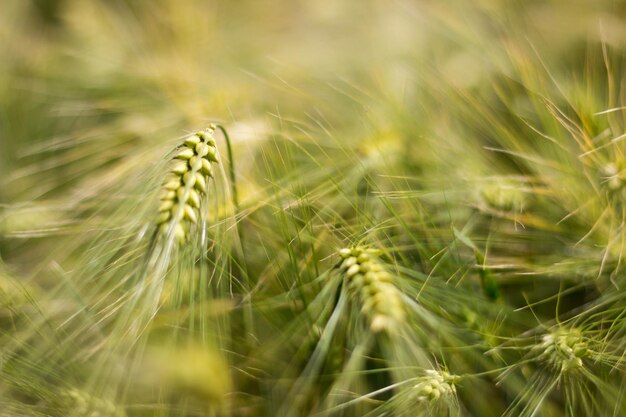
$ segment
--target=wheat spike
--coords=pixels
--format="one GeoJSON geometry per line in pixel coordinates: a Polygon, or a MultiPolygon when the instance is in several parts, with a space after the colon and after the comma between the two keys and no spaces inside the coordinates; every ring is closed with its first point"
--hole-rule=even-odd
{"type": "Polygon", "coordinates": [[[217,151],[214,136],[216,126],[211,124],[208,128],[186,138],[184,142],[177,150],[172,162],[169,173],[165,179],[161,188],[158,221],[160,235],[167,235],[172,231],[179,242],[185,241],[188,236],[190,225],[198,222],[198,212],[202,198],[207,193],[207,179],[213,176],[211,162],[218,162],[217,151]]]}
{"type": "Polygon", "coordinates": [[[456,395],[456,389],[455,384],[459,378],[458,376],[449,374],[448,372],[429,369],[424,376],[420,378],[418,383],[414,387],[414,394],[418,402],[426,401],[431,402],[438,401],[439,399],[456,395]]]}
{"type": "Polygon", "coordinates": [[[348,288],[360,302],[362,313],[368,318],[371,330],[377,332],[390,329],[405,319],[405,312],[401,292],[392,282],[392,276],[377,259],[378,251],[360,247],[342,249],[339,253],[343,260],[339,267],[344,274],[348,283],[348,288]]]}
{"type": "Polygon", "coordinates": [[[543,360],[556,369],[563,372],[578,370],[583,368],[583,359],[591,354],[588,344],[585,340],[581,331],[576,328],[559,328],[544,335],[541,342],[533,348],[539,352],[539,358],[543,360]]]}

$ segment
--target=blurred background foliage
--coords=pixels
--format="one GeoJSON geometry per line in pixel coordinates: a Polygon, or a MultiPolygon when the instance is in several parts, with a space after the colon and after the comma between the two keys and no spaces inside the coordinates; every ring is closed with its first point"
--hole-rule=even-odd
{"type": "MultiPolygon", "coordinates": [[[[531,122],[544,122],[549,112],[533,108],[542,97],[554,103],[582,107],[590,124],[606,123],[606,119],[589,116],[620,100],[621,56],[626,35],[623,23],[625,5],[619,1],[455,2],[332,2],[304,1],[266,4],[261,2],[151,1],[41,1],[4,1],[1,20],[3,69],[0,81],[2,114],[2,202],[14,204],[43,200],[54,206],[23,207],[17,215],[7,215],[4,222],[9,234],[31,229],[30,223],[72,230],[62,212],[68,207],[55,207],[52,200],[133,157],[136,149],[163,148],[163,142],[214,119],[230,124],[240,157],[241,175],[254,175],[255,151],[267,136],[282,135],[284,140],[331,148],[351,144],[362,154],[379,151],[384,146],[407,151],[402,156],[422,169],[421,183],[452,180],[452,176],[488,175],[476,169],[478,158],[502,165],[510,174],[516,173],[509,158],[487,152],[482,147],[499,144],[489,118],[496,117],[507,128],[517,129],[519,121],[508,123],[511,108],[531,122]],[[608,51],[614,87],[610,94],[602,47],[608,51]],[[468,152],[479,155],[457,159],[468,152]]],[[[241,182],[250,194],[261,180],[247,176],[241,182]]],[[[588,126],[600,132],[603,126],[588,126]]]]}

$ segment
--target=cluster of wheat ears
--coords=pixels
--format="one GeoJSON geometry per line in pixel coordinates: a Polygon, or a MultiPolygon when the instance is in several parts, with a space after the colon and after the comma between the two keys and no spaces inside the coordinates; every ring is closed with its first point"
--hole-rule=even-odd
{"type": "MultiPolygon", "coordinates": [[[[528,302],[525,307],[513,309],[503,296],[497,268],[488,266],[488,256],[465,230],[452,229],[456,250],[469,284],[421,271],[417,261],[400,243],[409,235],[406,247],[411,248],[411,227],[362,233],[360,238],[320,236],[286,257],[277,256],[272,266],[248,265],[244,235],[255,229],[243,230],[255,207],[239,207],[231,144],[224,128],[213,124],[184,138],[151,176],[157,179],[154,204],[147,204],[139,218],[153,218],[152,224],[138,223],[135,231],[125,236],[115,230],[100,232],[88,252],[110,250],[112,239],[122,239],[114,253],[90,253],[74,281],[85,307],[65,315],[62,323],[46,314],[18,311],[26,306],[28,291],[13,289],[8,303],[17,337],[7,341],[3,363],[4,391],[18,402],[6,402],[13,416],[28,411],[75,416],[172,415],[373,415],[482,415],[497,406],[505,416],[558,415],[620,415],[624,408],[624,299],[618,276],[603,284],[602,293],[562,313],[560,299],[582,288],[576,284],[558,289],[552,299],[528,302]],[[286,286],[278,285],[252,268],[273,272],[280,280],[283,261],[294,265],[285,269],[286,286]],[[543,302],[555,306],[554,321],[541,321],[535,312],[543,302]],[[224,162],[219,155],[216,132],[221,132],[230,157],[224,162]],[[324,248],[327,242],[353,241],[349,247],[324,248]],[[28,317],[28,326],[19,329],[22,314],[28,317]],[[385,247],[385,240],[399,243],[385,247]],[[226,176],[226,163],[232,175],[226,176]]],[[[513,178],[485,184],[479,195],[478,215],[521,228],[528,198],[513,178]]],[[[606,204],[620,212],[618,172],[607,177],[606,204]]],[[[396,221],[412,219],[404,211],[396,221]]],[[[598,170],[601,185],[607,172],[598,170]]]]}

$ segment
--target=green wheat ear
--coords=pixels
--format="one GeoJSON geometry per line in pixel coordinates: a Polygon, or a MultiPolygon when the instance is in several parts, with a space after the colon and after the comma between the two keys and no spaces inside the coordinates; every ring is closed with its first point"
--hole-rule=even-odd
{"type": "Polygon", "coordinates": [[[539,352],[538,357],[550,365],[556,370],[561,372],[576,371],[581,370],[584,366],[583,359],[593,356],[587,341],[583,336],[583,332],[577,328],[558,328],[543,336],[541,343],[533,348],[539,352]]]}
{"type": "Polygon", "coordinates": [[[166,177],[161,188],[159,212],[157,223],[160,236],[168,236],[172,233],[178,242],[183,242],[188,238],[190,227],[198,221],[198,212],[202,199],[207,194],[207,179],[213,177],[211,163],[218,163],[217,151],[214,136],[217,126],[212,124],[208,128],[186,138],[184,142],[177,151],[173,159],[169,173],[166,177]]]}
{"type": "Polygon", "coordinates": [[[418,379],[417,383],[413,388],[413,395],[417,402],[430,402],[432,403],[447,397],[452,397],[456,396],[456,389],[455,384],[460,380],[459,376],[450,374],[446,371],[440,370],[429,369],[425,371],[425,375],[418,379]]]}
{"type": "Polygon", "coordinates": [[[379,252],[374,249],[356,247],[340,249],[339,254],[343,259],[339,267],[346,278],[350,292],[359,300],[362,313],[368,318],[371,330],[376,333],[385,330],[389,330],[405,320],[405,313],[401,293],[392,282],[392,277],[377,259],[379,252]]]}

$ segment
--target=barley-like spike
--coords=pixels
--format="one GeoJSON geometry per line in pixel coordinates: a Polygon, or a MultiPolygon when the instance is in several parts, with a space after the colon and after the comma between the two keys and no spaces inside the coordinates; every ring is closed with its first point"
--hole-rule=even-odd
{"type": "Polygon", "coordinates": [[[216,125],[210,125],[207,129],[190,136],[185,139],[183,144],[179,147],[173,159],[170,172],[163,183],[160,195],[159,216],[157,220],[159,234],[166,235],[171,232],[179,242],[186,240],[191,223],[198,223],[198,214],[197,210],[200,206],[202,197],[207,191],[207,176],[211,176],[211,162],[217,162],[215,141],[213,136],[216,129],[216,125]]]}
{"type": "Polygon", "coordinates": [[[558,371],[563,372],[577,371],[584,367],[583,359],[590,356],[590,350],[581,330],[574,327],[570,328],[559,328],[543,335],[541,343],[532,348],[538,353],[537,357],[558,371]]]}
{"type": "Polygon", "coordinates": [[[452,375],[445,371],[428,369],[423,377],[419,378],[418,382],[413,388],[415,397],[418,402],[434,402],[444,398],[456,395],[455,383],[460,379],[457,375],[452,375]]]}
{"type": "Polygon", "coordinates": [[[404,320],[405,312],[400,290],[392,283],[391,276],[376,258],[380,251],[359,247],[354,248],[344,248],[339,251],[339,255],[343,260],[340,264],[339,269],[344,275],[350,291],[357,298],[361,308],[361,312],[367,317],[372,331],[377,332],[388,330],[404,320]]]}

